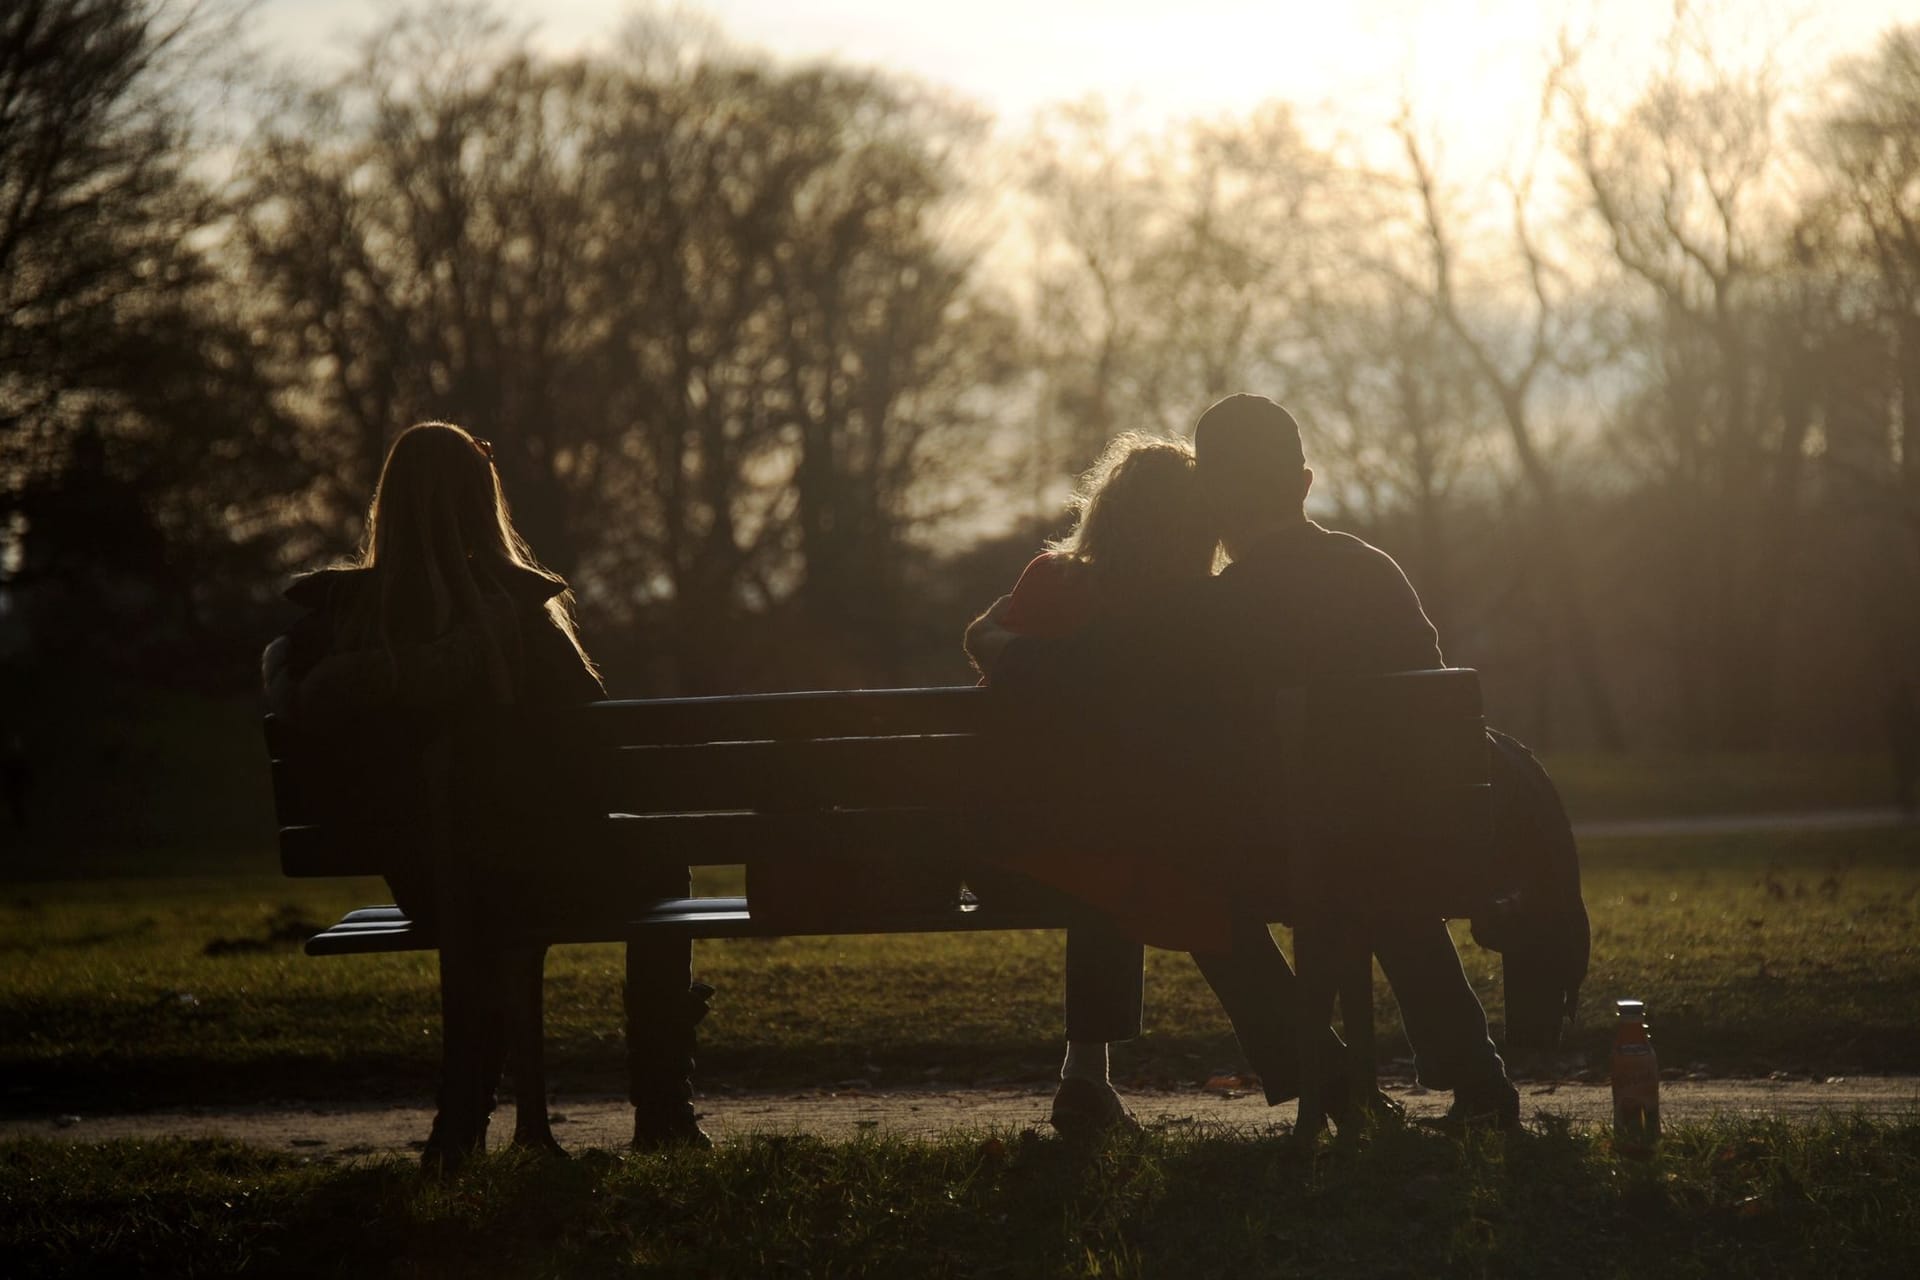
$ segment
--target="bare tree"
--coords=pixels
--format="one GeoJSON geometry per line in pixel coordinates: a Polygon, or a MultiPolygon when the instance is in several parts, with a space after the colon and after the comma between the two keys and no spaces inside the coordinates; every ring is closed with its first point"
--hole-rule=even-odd
{"type": "Polygon", "coordinates": [[[1382,270],[1378,258],[1379,237],[1362,235],[1373,243],[1341,254],[1342,277],[1311,288],[1297,314],[1305,338],[1293,395],[1314,425],[1315,457],[1329,463],[1330,490],[1345,522],[1369,529],[1392,544],[1445,637],[1464,602],[1470,576],[1461,561],[1456,519],[1461,503],[1480,500],[1493,490],[1493,458],[1486,439],[1494,411],[1477,370],[1427,299],[1400,270],[1382,270]]]}
{"type": "Polygon", "coordinates": [[[1049,403],[1045,416],[1065,422],[1065,462],[1083,465],[1117,429],[1184,430],[1208,399],[1261,384],[1289,396],[1303,331],[1298,310],[1314,279],[1332,268],[1323,249],[1339,210],[1338,175],[1331,161],[1306,142],[1287,107],[1275,103],[1244,119],[1189,123],[1155,138],[1123,138],[1098,102],[1058,110],[1042,120],[1028,144],[1029,188],[1037,211],[1034,228],[1039,254],[1032,322],[1049,403]]]}
{"type": "Polygon", "coordinates": [[[247,327],[226,303],[212,245],[226,210],[218,194],[191,171],[204,135],[192,103],[213,86],[238,13],[227,5],[146,0],[23,0],[0,11],[0,429],[0,543],[13,539],[14,588],[38,593],[29,610],[46,625],[67,626],[73,644],[41,637],[53,649],[133,661],[147,645],[200,637],[220,599],[244,601],[278,549],[270,527],[291,458],[275,445],[275,413],[247,327]],[[142,616],[141,645],[107,644],[113,608],[142,616]]]}
{"type": "Polygon", "coordinates": [[[1150,425],[1125,420],[1135,411],[1130,388],[1154,342],[1141,328],[1153,319],[1146,278],[1167,218],[1164,161],[1141,141],[1117,138],[1113,120],[1103,103],[1091,100],[1056,108],[1038,118],[1026,143],[1027,187],[1036,205],[1032,326],[1043,383],[1044,417],[1062,423],[1060,456],[1051,460],[1067,471],[1085,465],[1120,427],[1150,425]]]}
{"type": "Polygon", "coordinates": [[[1891,440],[1897,459],[1891,475],[1859,477],[1894,496],[1903,521],[1920,546],[1920,25],[1887,30],[1871,54],[1843,60],[1836,70],[1836,97],[1818,121],[1814,140],[1837,249],[1868,267],[1870,309],[1891,351],[1894,428],[1891,440]]]}
{"type": "Polygon", "coordinates": [[[329,495],[346,529],[389,435],[417,417],[453,417],[489,437],[532,541],[580,586],[595,615],[652,645],[659,686],[698,690],[772,679],[797,629],[831,639],[849,673],[884,671],[896,656],[896,553],[920,512],[915,504],[947,437],[968,427],[964,380],[996,377],[965,243],[942,243],[941,219],[966,121],[875,76],[827,69],[778,70],[740,53],[675,51],[678,27],[641,24],[616,56],[547,63],[485,17],[431,10],[376,37],[365,66],[342,84],[297,98],[253,153],[249,245],[254,272],[280,308],[289,362],[310,370],[340,469],[329,495]]]}
{"type": "Polygon", "coordinates": [[[1665,523],[1671,559],[1661,582],[1671,593],[1662,608],[1674,625],[1672,652],[1681,673],[1677,693],[1694,707],[1687,717],[1704,741],[1726,747],[1766,745],[1770,733],[1791,551],[1796,546],[1811,413],[1804,393],[1778,394],[1781,380],[1805,379],[1806,345],[1795,342],[1792,297],[1777,290],[1786,222],[1779,204],[1784,150],[1780,144],[1780,96],[1771,59],[1746,68],[1722,65],[1705,33],[1682,13],[1671,37],[1669,63],[1619,118],[1601,120],[1571,73],[1558,86],[1568,123],[1568,148],[1587,202],[1621,273],[1648,304],[1627,312],[1654,378],[1637,407],[1640,428],[1625,437],[1652,446],[1642,478],[1652,491],[1669,493],[1665,523]]]}
{"type": "Polygon", "coordinates": [[[1403,114],[1398,125],[1427,246],[1428,300],[1467,355],[1496,404],[1513,455],[1533,501],[1541,540],[1541,555],[1549,567],[1553,632],[1575,675],[1596,740],[1610,751],[1625,747],[1625,735],[1606,676],[1586,590],[1587,579],[1568,528],[1559,481],[1545,454],[1535,401],[1542,382],[1560,357],[1568,326],[1554,286],[1555,272],[1535,239],[1528,215],[1529,189],[1524,179],[1510,190],[1512,242],[1524,275],[1528,312],[1516,353],[1476,329],[1460,291],[1457,252],[1437,179],[1410,117],[1403,114]]]}

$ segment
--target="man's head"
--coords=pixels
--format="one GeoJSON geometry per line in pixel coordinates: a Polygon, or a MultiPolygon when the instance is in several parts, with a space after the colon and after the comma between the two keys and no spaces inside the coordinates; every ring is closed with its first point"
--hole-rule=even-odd
{"type": "Polygon", "coordinates": [[[1195,427],[1194,440],[1200,481],[1229,552],[1269,529],[1299,522],[1303,517],[1303,504],[1313,478],[1305,463],[1298,424],[1288,411],[1267,397],[1241,393],[1217,401],[1201,415],[1195,427]]]}

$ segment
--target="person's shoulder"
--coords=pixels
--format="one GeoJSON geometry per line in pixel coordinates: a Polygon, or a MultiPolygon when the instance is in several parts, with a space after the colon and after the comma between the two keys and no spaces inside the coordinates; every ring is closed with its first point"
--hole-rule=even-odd
{"type": "Polygon", "coordinates": [[[1023,570],[1019,580],[1023,582],[1030,579],[1039,580],[1069,576],[1079,567],[1079,562],[1064,553],[1052,551],[1043,551],[1030,560],[1023,570]]]}
{"type": "Polygon", "coordinates": [[[282,592],[284,599],[312,610],[326,609],[336,604],[345,595],[362,588],[371,573],[371,569],[355,566],[335,566],[298,575],[282,592]]]}
{"type": "Polygon", "coordinates": [[[1347,532],[1328,529],[1310,522],[1314,538],[1326,554],[1344,557],[1356,563],[1367,563],[1382,569],[1391,568],[1394,573],[1404,576],[1397,562],[1388,552],[1358,536],[1347,532]]]}
{"type": "Polygon", "coordinates": [[[1084,566],[1070,556],[1055,552],[1043,552],[1028,563],[1014,587],[1008,606],[1001,619],[1002,625],[1018,633],[1044,636],[1065,634],[1084,622],[1086,609],[1084,566]]]}
{"type": "Polygon", "coordinates": [[[1357,535],[1343,531],[1328,528],[1313,521],[1307,521],[1308,534],[1322,547],[1346,553],[1357,554],[1372,553],[1382,555],[1387,554],[1357,535]]]}

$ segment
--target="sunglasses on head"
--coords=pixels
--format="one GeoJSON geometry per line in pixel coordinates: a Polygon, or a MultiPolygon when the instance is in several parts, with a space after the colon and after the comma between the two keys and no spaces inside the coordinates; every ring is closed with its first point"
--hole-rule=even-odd
{"type": "Polygon", "coordinates": [[[491,463],[494,459],[494,451],[491,441],[483,438],[473,437],[472,442],[477,451],[491,463]]]}

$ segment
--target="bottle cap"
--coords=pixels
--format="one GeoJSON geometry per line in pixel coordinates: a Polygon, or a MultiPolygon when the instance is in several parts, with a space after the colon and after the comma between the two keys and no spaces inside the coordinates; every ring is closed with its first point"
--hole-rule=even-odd
{"type": "Polygon", "coordinates": [[[1630,1019],[1643,1020],[1645,1015],[1645,1006],[1642,1001],[1629,999],[1616,1000],[1616,1011],[1618,1016],[1624,1019],[1630,1019]]]}

